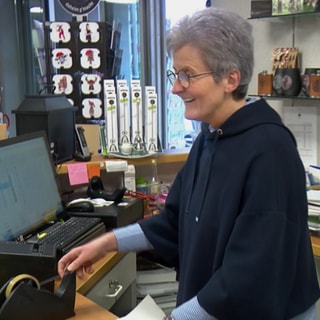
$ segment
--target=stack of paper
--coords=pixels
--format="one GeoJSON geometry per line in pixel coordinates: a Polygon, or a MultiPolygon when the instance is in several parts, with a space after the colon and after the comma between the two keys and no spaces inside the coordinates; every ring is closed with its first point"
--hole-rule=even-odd
{"type": "Polygon", "coordinates": [[[308,222],[309,230],[314,231],[320,231],[320,190],[308,190],[307,192],[308,206],[308,222]]]}
{"type": "Polygon", "coordinates": [[[138,270],[136,278],[137,302],[139,302],[147,296],[151,296],[157,304],[164,312],[166,314],[168,314],[175,308],[178,288],[178,281],[176,281],[176,271],[170,268],[165,267],[157,264],[157,268],[146,270],[138,270]]]}
{"type": "Polygon", "coordinates": [[[165,314],[152,298],[149,294],[137,305],[138,306],[134,309],[126,316],[118,319],[127,320],[162,320],[165,315],[165,314]]]}

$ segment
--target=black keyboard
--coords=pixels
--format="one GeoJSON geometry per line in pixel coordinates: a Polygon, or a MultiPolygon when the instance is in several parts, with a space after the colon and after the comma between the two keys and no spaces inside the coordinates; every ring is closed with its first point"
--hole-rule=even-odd
{"type": "Polygon", "coordinates": [[[66,252],[73,247],[81,244],[88,241],[101,234],[105,231],[105,227],[103,223],[100,218],[88,217],[72,217],[67,220],[63,222],[56,222],[39,233],[33,236],[27,240],[27,243],[38,244],[38,245],[47,244],[52,244],[56,245],[56,247],[64,252],[66,252]]]}

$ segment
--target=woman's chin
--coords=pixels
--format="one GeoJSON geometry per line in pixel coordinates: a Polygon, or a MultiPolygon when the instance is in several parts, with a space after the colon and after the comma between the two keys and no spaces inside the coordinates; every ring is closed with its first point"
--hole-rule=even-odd
{"type": "Polygon", "coordinates": [[[201,120],[198,114],[192,113],[193,112],[188,112],[186,111],[184,115],[187,120],[190,120],[201,121],[201,120]]]}

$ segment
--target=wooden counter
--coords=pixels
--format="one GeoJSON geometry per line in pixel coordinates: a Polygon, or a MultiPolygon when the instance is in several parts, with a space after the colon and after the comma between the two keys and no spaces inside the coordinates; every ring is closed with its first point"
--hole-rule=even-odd
{"type": "Polygon", "coordinates": [[[75,316],[67,319],[74,320],[87,320],[91,319],[98,320],[114,320],[119,318],[113,314],[95,303],[79,293],[76,294],[75,311],[75,316]]]}
{"type": "Polygon", "coordinates": [[[319,257],[320,257],[320,237],[318,236],[311,235],[311,239],[312,245],[314,256],[319,257]]]}
{"type": "MultiPolygon", "coordinates": [[[[136,158],[125,158],[128,164],[132,164],[136,166],[141,166],[150,165],[151,161],[153,158],[157,159],[157,163],[161,165],[162,164],[168,164],[184,162],[188,155],[189,148],[179,149],[167,150],[162,153],[156,153],[148,157],[136,158]]],[[[122,159],[112,156],[108,156],[94,155],[91,160],[87,162],[87,165],[99,165],[101,169],[105,169],[105,161],[108,160],[122,159]]],[[[67,174],[67,166],[70,164],[77,163],[76,161],[70,160],[57,166],[57,174],[67,174]]]]}

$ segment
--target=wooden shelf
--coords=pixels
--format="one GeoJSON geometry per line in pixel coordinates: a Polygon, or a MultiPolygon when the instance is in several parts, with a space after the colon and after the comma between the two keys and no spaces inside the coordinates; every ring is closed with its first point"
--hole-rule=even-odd
{"type": "MultiPolygon", "coordinates": [[[[185,148],[181,149],[177,149],[167,150],[161,153],[154,154],[149,157],[137,158],[129,158],[123,159],[129,162],[127,164],[132,164],[136,166],[146,166],[151,164],[151,159],[157,159],[157,164],[165,164],[185,162],[187,158],[190,148],[185,148]]],[[[124,160],[113,156],[108,156],[94,155],[90,161],[86,162],[88,166],[100,164],[99,165],[101,169],[105,169],[105,161],[110,160],[124,160]]],[[[56,170],[58,174],[67,174],[67,167],[69,164],[80,163],[73,160],[57,165],[56,170]]]]}
{"type": "Polygon", "coordinates": [[[315,15],[319,15],[319,11],[309,11],[307,12],[302,12],[283,14],[278,14],[267,16],[260,16],[262,17],[256,16],[257,17],[253,16],[249,17],[248,20],[260,20],[265,19],[267,20],[283,18],[297,18],[305,16],[315,15]]]}
{"type": "Polygon", "coordinates": [[[311,235],[311,239],[313,252],[314,256],[319,257],[320,257],[320,237],[313,235],[311,235]]]}
{"type": "Polygon", "coordinates": [[[256,97],[273,100],[293,99],[300,100],[309,100],[311,101],[320,100],[320,97],[314,97],[298,96],[294,96],[276,95],[258,95],[250,94],[247,96],[252,97],[256,97]]]}

